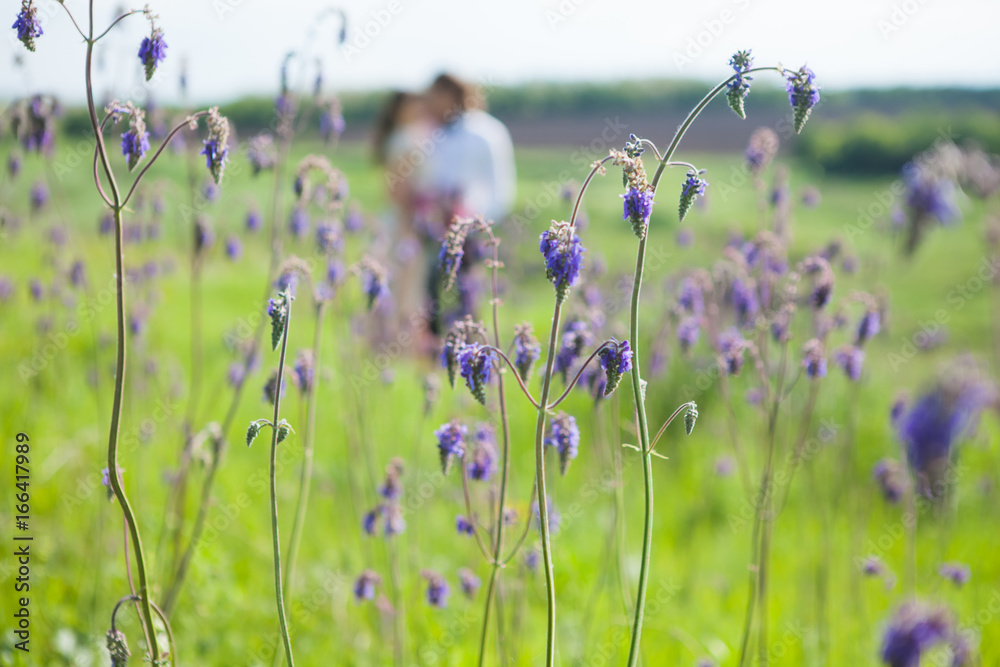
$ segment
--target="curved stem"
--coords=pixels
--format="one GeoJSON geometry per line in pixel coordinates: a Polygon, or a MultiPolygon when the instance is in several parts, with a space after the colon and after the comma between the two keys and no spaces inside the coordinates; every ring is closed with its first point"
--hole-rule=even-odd
{"type": "Polygon", "coordinates": [[[607,340],[591,354],[580,368],[571,382],[569,382],[562,395],[546,407],[547,410],[552,410],[567,398],[588,365],[599,353],[610,345],[615,345],[617,341],[607,340]]]}
{"type": "MultiPolygon", "coordinates": [[[[117,460],[126,368],[126,341],[125,318],[124,267],[122,210],[123,206],[100,129],[94,104],[92,80],[93,39],[88,39],[85,66],[85,74],[88,111],[102,165],[111,187],[115,222],[115,238],[117,342],[114,397],[110,427],[107,459],[110,485],[124,515],[135,551],[143,622],[148,633],[150,660],[154,663],[159,660],[159,651],[149,598],[149,588],[143,547],[133,511],[126,496],[119,477],[117,460]]],[[[89,4],[89,31],[93,35],[93,0],[89,4]]]]}
{"type": "MultiPolygon", "coordinates": [[[[496,521],[496,535],[491,573],[484,604],[484,617],[481,631],[478,663],[479,667],[484,665],[490,617],[494,598],[497,594],[504,542],[504,512],[509,471],[509,422],[507,412],[503,372],[498,370],[498,391],[502,433],[502,458],[496,521]]],[[[492,297],[491,302],[494,344],[498,352],[500,345],[499,320],[499,290],[498,271],[500,266],[498,246],[500,241],[494,235],[491,228],[487,227],[486,230],[493,246],[493,255],[491,264],[492,282],[492,297]]],[[[510,364],[510,360],[501,352],[522,389],[534,405],[538,406],[523,383],[516,369],[510,364]]],[[[497,633],[503,640],[501,627],[497,633]]]]}
{"type": "Polygon", "coordinates": [[[478,545],[484,556],[488,562],[492,563],[493,559],[479,532],[480,528],[473,515],[468,479],[467,467],[464,460],[460,460],[464,499],[469,523],[472,528],[473,534],[478,545]]]}
{"type": "MultiPolygon", "coordinates": [[[[555,656],[555,639],[556,603],[554,573],[550,539],[545,472],[545,454],[544,433],[547,412],[543,407],[539,407],[536,425],[535,442],[536,472],[536,487],[542,550],[546,582],[547,616],[547,626],[546,667],[553,667],[555,656]]],[[[562,308],[562,303],[557,296],[553,313],[546,367],[539,404],[544,407],[548,402],[552,379],[562,308]]],[[[530,526],[530,516],[528,520],[530,526]]]]}
{"type": "Polygon", "coordinates": [[[696,407],[696,403],[692,401],[683,404],[677,408],[661,427],[654,437],[650,446],[650,451],[654,450],[658,441],[672,421],[680,414],[680,412],[686,408],[692,407],[696,407]]]}
{"type": "Polygon", "coordinates": [[[299,491],[285,574],[285,585],[290,592],[293,586],[297,555],[299,550],[311,483],[313,463],[313,451],[319,378],[322,325],[325,316],[326,302],[321,300],[317,308],[317,316],[312,352],[313,375],[309,386],[308,405],[308,413],[305,432],[303,438],[303,462],[300,476],[299,491]]]}
{"type": "Polygon", "coordinates": [[[169,144],[173,137],[187,125],[201,117],[208,114],[208,111],[199,111],[189,116],[183,121],[174,127],[161,143],[157,150],[136,176],[122,203],[123,207],[128,202],[146,173],[151,167],[169,144]]]}
{"type": "Polygon", "coordinates": [[[132,10],[115,19],[104,32],[103,32],[97,37],[92,40],[95,43],[101,39],[109,33],[119,22],[128,17],[134,14],[142,12],[144,10],[132,10]]]}
{"type": "Polygon", "coordinates": [[[539,402],[535,400],[521,378],[516,368],[505,353],[496,346],[486,345],[485,350],[491,350],[504,360],[511,369],[515,378],[524,394],[536,409],[540,408],[539,402]]]}
{"type": "Polygon", "coordinates": [[[594,165],[582,185],[578,194],[570,219],[570,225],[575,227],[575,223],[584,194],[593,178],[602,168],[603,164],[614,158],[609,155],[598,162],[594,165]]]}
{"type": "Polygon", "coordinates": [[[89,38],[83,31],[80,27],[75,18],[68,7],[66,6],[64,2],[59,2],[59,5],[63,7],[77,31],[80,35],[82,39],[92,46],[92,43],[97,41],[89,38]]]}
{"type": "MultiPolygon", "coordinates": [[[[524,529],[508,555],[502,562],[502,566],[506,567],[516,555],[525,541],[530,531],[531,523],[531,515],[529,514],[525,523],[524,529]]],[[[535,484],[533,483],[532,489],[529,498],[534,499],[536,492],[535,484]]]]}
{"type": "MultiPolygon", "coordinates": [[[[649,439],[647,427],[644,400],[642,393],[638,347],[638,308],[648,234],[639,241],[633,285],[630,318],[630,334],[633,353],[632,382],[638,420],[645,495],[645,514],[642,555],[634,620],[628,663],[628,667],[634,667],[638,661],[651,550],[653,519],[653,484],[651,462],[652,453],[648,443],[649,439]]],[[[736,76],[732,75],[709,92],[688,115],[679,127],[659,163],[650,185],[654,194],[662,174],[687,131],[701,112],[736,76]]],[[[749,71],[780,70],[778,67],[755,68],[749,71]]]]}
{"type": "Polygon", "coordinates": [[[150,601],[150,604],[163,624],[167,635],[168,647],[168,655],[173,666],[176,667],[177,663],[174,635],[170,624],[163,611],[154,602],[150,601]]]}
{"type": "Polygon", "coordinates": [[[281,396],[280,388],[283,377],[291,315],[291,304],[290,297],[287,306],[287,313],[279,358],[272,423],[272,435],[269,472],[270,482],[270,496],[275,589],[276,603],[279,619],[279,624],[287,661],[289,667],[294,667],[293,655],[284,606],[279,536],[276,479],[276,460],[278,433],[279,411],[281,396]]]}

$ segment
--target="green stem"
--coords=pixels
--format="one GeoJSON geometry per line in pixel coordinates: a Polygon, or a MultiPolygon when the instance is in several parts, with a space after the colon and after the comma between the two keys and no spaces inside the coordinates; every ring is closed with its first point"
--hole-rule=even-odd
{"type": "Polygon", "coordinates": [[[88,111],[102,165],[112,190],[115,225],[115,265],[117,333],[117,347],[114,398],[109,433],[108,456],[108,478],[113,492],[120,506],[132,540],[136,559],[143,623],[148,639],[150,659],[154,664],[159,660],[159,650],[149,597],[149,588],[143,547],[133,511],[123,489],[118,473],[118,463],[117,459],[126,367],[126,345],[123,234],[121,196],[108,157],[102,134],[100,130],[94,103],[92,80],[93,36],[93,0],[89,4],[89,31],[85,67],[86,90],[88,111]]]}
{"type": "Polygon", "coordinates": [[[556,601],[553,564],[551,550],[545,474],[545,450],[544,437],[546,414],[544,407],[548,402],[559,334],[562,307],[562,303],[557,296],[553,314],[546,366],[540,398],[536,425],[535,444],[536,470],[536,494],[539,516],[542,552],[546,582],[547,618],[546,667],[553,667],[555,655],[555,641],[556,601]]]}
{"type": "Polygon", "coordinates": [[[291,305],[289,297],[283,335],[275,386],[275,397],[272,424],[272,438],[270,452],[270,465],[269,469],[270,485],[270,502],[274,564],[275,595],[281,633],[287,662],[289,667],[294,667],[293,655],[284,606],[278,521],[276,477],[276,458],[278,442],[278,430],[281,390],[290,323],[291,305]]]}
{"type": "MultiPolygon", "coordinates": [[[[633,358],[631,373],[633,391],[639,425],[640,453],[642,457],[645,501],[644,506],[645,512],[642,557],[628,663],[628,667],[634,667],[638,661],[650,561],[653,520],[653,483],[649,439],[644,400],[641,390],[641,382],[638,347],[638,309],[648,234],[639,241],[632,292],[630,318],[630,335],[633,358]]],[[[660,160],[650,186],[654,194],[661,177],[685,133],[704,109],[735,77],[735,74],[713,88],[688,115],[676,132],[671,142],[660,160]]],[[[753,68],[747,73],[766,70],[780,71],[777,67],[753,68]]]]}
{"type": "MultiPolygon", "coordinates": [[[[480,641],[478,663],[479,667],[484,665],[489,624],[494,597],[497,593],[504,543],[504,511],[509,471],[509,428],[504,383],[505,370],[501,367],[498,372],[498,389],[502,434],[501,473],[498,498],[496,524],[496,534],[490,579],[487,587],[480,641]]],[[[493,248],[492,267],[492,297],[491,304],[492,310],[494,345],[500,349],[499,316],[498,311],[500,300],[499,294],[498,273],[500,265],[498,251],[499,240],[494,236],[492,230],[488,228],[488,234],[493,248]]],[[[520,383],[520,379],[515,370],[515,377],[520,383]]]]}

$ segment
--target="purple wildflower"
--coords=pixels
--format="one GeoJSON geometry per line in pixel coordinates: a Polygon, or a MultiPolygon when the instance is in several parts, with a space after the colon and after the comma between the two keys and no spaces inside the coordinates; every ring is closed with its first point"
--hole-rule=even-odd
{"type": "Polygon", "coordinates": [[[220,183],[228,157],[229,124],[227,119],[219,114],[216,106],[209,110],[207,123],[209,130],[208,139],[204,140],[201,154],[206,156],[206,164],[216,183],[220,183]]]}
{"type": "Polygon", "coordinates": [[[379,516],[379,511],[377,510],[372,510],[365,514],[362,521],[362,527],[365,533],[370,536],[376,535],[377,531],[377,524],[379,516]]]}
{"type": "Polygon", "coordinates": [[[441,245],[438,256],[442,284],[445,291],[450,290],[454,284],[463,259],[465,242],[473,220],[464,218],[456,218],[449,227],[441,245]]]}
{"type": "Polygon", "coordinates": [[[971,572],[969,566],[961,563],[942,563],[938,569],[940,575],[954,584],[959,587],[963,586],[968,582],[971,577],[971,572]]]}
{"type": "Polygon", "coordinates": [[[30,191],[30,204],[33,212],[37,212],[43,209],[49,200],[49,191],[45,184],[41,181],[36,181],[30,191]]]}
{"type": "Polygon", "coordinates": [[[902,498],[905,490],[905,476],[898,462],[892,459],[881,459],[873,469],[873,476],[878,483],[881,492],[884,499],[891,504],[898,504],[902,498]]]}
{"type": "Polygon", "coordinates": [[[752,68],[753,60],[750,50],[739,51],[730,58],[729,65],[733,68],[735,73],[727,84],[727,99],[731,107],[740,118],[745,119],[745,100],[750,91],[750,82],[754,79],[746,72],[752,68]]]}
{"type": "Polygon", "coordinates": [[[481,580],[470,570],[466,568],[462,568],[458,572],[461,586],[463,594],[470,599],[474,598],[481,585],[481,580]]]}
{"type": "Polygon", "coordinates": [[[700,319],[695,316],[687,316],[678,324],[677,331],[677,337],[682,351],[686,352],[692,348],[698,341],[700,333],[700,319]]]}
{"type": "Polygon", "coordinates": [[[806,374],[810,379],[819,379],[825,377],[827,372],[827,364],[822,343],[818,339],[814,338],[805,343],[804,350],[803,367],[805,368],[806,374]]]}
{"type": "Polygon", "coordinates": [[[600,363],[606,374],[607,383],[603,394],[605,398],[615,391],[623,375],[632,369],[632,351],[627,340],[618,343],[612,339],[612,343],[599,352],[600,363]]]}
{"type": "Polygon", "coordinates": [[[367,303],[369,311],[379,301],[383,298],[389,296],[389,290],[384,269],[378,264],[371,260],[363,260],[361,266],[361,274],[363,290],[367,298],[367,303]]]}
{"type": "Polygon", "coordinates": [[[880,312],[876,309],[867,309],[859,322],[855,340],[855,345],[860,347],[868,340],[880,332],[880,312]]]}
{"type": "Polygon", "coordinates": [[[485,386],[489,381],[493,364],[496,358],[493,350],[478,343],[464,345],[458,352],[458,361],[461,375],[466,381],[467,385],[475,398],[481,403],[485,405],[485,386]]]}
{"type": "Polygon", "coordinates": [[[577,282],[583,261],[583,255],[585,251],[574,228],[568,224],[554,222],[551,228],[541,234],[539,248],[545,259],[546,265],[546,274],[549,281],[555,286],[557,299],[560,302],[564,301],[570,288],[577,282]]]}
{"type": "Polygon", "coordinates": [[[593,336],[586,322],[582,320],[574,320],[567,325],[561,340],[561,346],[557,354],[554,365],[555,371],[561,374],[564,382],[567,380],[567,376],[570,369],[583,352],[585,347],[591,343],[593,336]]]}
{"type": "Polygon", "coordinates": [[[381,582],[381,578],[378,574],[371,570],[365,570],[358,578],[354,585],[354,594],[357,601],[372,600],[375,598],[376,588],[381,582]]]}
{"type": "Polygon", "coordinates": [[[246,222],[246,228],[250,233],[259,230],[262,220],[260,213],[256,209],[252,209],[247,213],[246,222]]]}
{"type": "Polygon", "coordinates": [[[623,220],[630,221],[635,234],[640,239],[645,236],[653,205],[653,194],[651,189],[631,187],[626,194],[620,195],[624,200],[623,211],[623,220]]]}
{"type": "Polygon", "coordinates": [[[34,278],[29,281],[29,292],[31,299],[35,302],[40,302],[44,295],[44,288],[41,281],[36,278],[34,278]]]}
{"type": "Polygon", "coordinates": [[[194,229],[194,248],[196,255],[199,255],[212,246],[214,242],[215,236],[207,218],[204,216],[198,216],[195,222],[194,229]]]}
{"type": "Polygon", "coordinates": [[[794,125],[796,133],[800,133],[809,117],[812,109],[820,100],[819,87],[815,85],[815,75],[813,71],[804,65],[798,71],[786,73],[787,80],[786,87],[789,97],[789,102],[794,111],[794,125]]]}
{"type": "Polygon", "coordinates": [[[310,222],[309,217],[304,207],[300,206],[296,206],[292,211],[289,220],[289,230],[292,235],[298,238],[304,237],[308,230],[310,222]]]}
{"type": "Polygon", "coordinates": [[[685,181],[682,185],[682,190],[679,202],[679,221],[683,221],[693,205],[697,197],[704,197],[706,187],[710,183],[701,177],[707,171],[703,169],[698,171],[689,171],[685,181]]]}
{"type": "Polygon", "coordinates": [[[704,310],[704,299],[701,287],[695,279],[691,277],[685,277],[680,284],[678,295],[678,305],[686,311],[693,314],[701,314],[704,310]]]}
{"type": "Polygon", "coordinates": [[[843,369],[848,378],[852,381],[858,381],[861,375],[865,354],[864,350],[854,345],[846,345],[841,347],[835,352],[834,357],[835,363],[843,369]]]}
{"type": "Polygon", "coordinates": [[[35,48],[34,40],[42,35],[43,31],[37,16],[37,9],[33,4],[32,0],[22,0],[22,7],[14,23],[11,27],[17,30],[17,34],[18,38],[28,50],[34,52],[35,48]]]}
{"type": "Polygon", "coordinates": [[[454,420],[441,426],[434,434],[438,441],[438,447],[443,471],[446,475],[454,458],[462,458],[465,453],[465,438],[469,429],[464,425],[454,420]]]}
{"type": "Polygon", "coordinates": [[[165,52],[167,45],[164,40],[162,30],[154,26],[149,37],[145,37],[142,41],[138,52],[138,56],[143,65],[145,72],[145,77],[148,82],[151,79],[158,65],[165,57],[165,52]]]}
{"type": "Polygon", "coordinates": [[[473,536],[475,532],[474,526],[469,519],[462,515],[456,515],[456,530],[461,535],[473,536]]]}
{"type": "Polygon", "coordinates": [[[226,255],[229,259],[234,261],[239,259],[242,254],[242,244],[239,238],[231,234],[227,239],[225,249],[226,255]]]}
{"type": "Polygon", "coordinates": [[[736,312],[737,318],[741,326],[746,326],[752,322],[756,316],[760,307],[754,284],[752,280],[745,282],[741,279],[737,278],[732,282],[732,304],[736,312]]]}
{"type": "Polygon", "coordinates": [[[355,206],[351,206],[345,219],[345,228],[348,232],[353,233],[360,231],[364,225],[364,217],[360,210],[355,206]]]}
{"type": "Polygon", "coordinates": [[[560,411],[553,419],[549,432],[545,439],[545,445],[556,447],[559,457],[561,474],[565,475],[571,461],[577,457],[580,439],[580,433],[574,417],[560,411]]]}
{"type": "Polygon", "coordinates": [[[450,593],[450,589],[445,579],[440,575],[434,572],[426,571],[422,575],[427,579],[428,585],[426,595],[428,603],[433,607],[444,608],[447,606],[447,600],[450,593]]]}
{"type": "Polygon", "coordinates": [[[144,157],[150,147],[149,140],[149,132],[145,130],[145,124],[139,113],[133,113],[129,130],[122,134],[121,148],[123,154],[127,159],[127,163],[130,170],[133,170],[144,157]]]}
{"type": "Polygon", "coordinates": [[[530,376],[531,370],[534,364],[540,357],[541,349],[539,341],[533,336],[531,324],[525,323],[515,328],[515,334],[514,343],[515,347],[514,364],[522,380],[526,382],[530,376]]]}
{"type": "Polygon", "coordinates": [[[488,422],[481,422],[475,425],[475,437],[476,446],[467,465],[467,471],[470,478],[477,481],[487,481],[495,474],[496,466],[495,432],[493,428],[488,422]]]}
{"type": "Polygon", "coordinates": [[[883,638],[880,654],[882,661],[891,667],[918,667],[923,653],[932,647],[949,641],[953,635],[953,623],[946,610],[939,607],[932,607],[920,601],[907,601],[895,613],[883,638]]]}
{"type": "Polygon", "coordinates": [[[312,350],[305,349],[298,352],[293,367],[293,380],[295,385],[301,393],[306,394],[312,385],[314,373],[312,350]]]}

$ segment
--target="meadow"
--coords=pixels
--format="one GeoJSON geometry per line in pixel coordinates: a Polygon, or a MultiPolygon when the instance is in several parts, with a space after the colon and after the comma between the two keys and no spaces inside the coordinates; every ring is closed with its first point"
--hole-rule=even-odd
{"type": "MultiPolygon", "coordinates": [[[[861,380],[852,383],[832,362],[813,399],[797,378],[776,421],[778,466],[789,464],[797,436],[806,446],[797,477],[775,477],[774,494],[788,504],[774,521],[767,658],[773,665],[878,664],[881,641],[895,609],[912,594],[946,604],[977,647],[975,664],[1000,665],[1000,561],[996,557],[997,481],[1000,470],[996,418],[987,414],[957,447],[947,502],[918,504],[912,551],[906,505],[887,502],[872,472],[878,460],[902,456],[889,414],[900,393],[918,397],[945,364],[968,352],[984,370],[997,368],[993,357],[996,257],[984,240],[989,203],[961,196],[962,222],[933,230],[910,258],[889,221],[891,207],[902,203],[899,179],[830,177],[781,153],[755,183],[735,145],[729,154],[682,156],[707,171],[709,192],[680,225],[674,208],[681,172],[668,172],[651,217],[639,348],[646,354],[647,406],[654,430],[680,403],[696,400],[700,416],[690,437],[674,423],[652,458],[657,502],[642,664],[737,664],[747,602],[754,504],[733,468],[735,428],[755,484],[766,457],[767,424],[751,394],[760,384],[752,371],[725,378],[706,335],[684,354],[673,334],[680,277],[717,264],[733,237],[752,238],[773,214],[768,200],[778,170],[787,170],[789,261],[794,263],[839,241],[834,298],[863,289],[885,304],[880,332],[869,341],[861,380]],[[947,561],[968,564],[972,579],[958,587],[938,572],[947,561]],[[887,572],[866,576],[863,559],[877,555],[887,572]],[[819,203],[802,204],[808,188],[819,191],[819,203]]],[[[456,533],[456,514],[466,514],[460,475],[441,476],[435,429],[450,419],[496,422],[460,383],[451,389],[436,354],[392,328],[391,305],[368,311],[360,281],[350,276],[338,285],[320,336],[313,483],[294,582],[285,593],[292,639],[301,664],[392,664],[466,666],[478,658],[483,589],[467,600],[456,573],[467,567],[485,583],[490,571],[472,538],[456,533]],[[390,537],[365,535],[363,516],[378,503],[383,470],[400,456],[404,533],[390,537]],[[443,574],[453,591],[445,609],[427,604],[425,569],[443,574]],[[377,601],[355,599],[355,581],[368,568],[381,575],[377,601]],[[438,388],[428,399],[428,375],[438,388]]],[[[102,483],[115,356],[114,257],[110,236],[98,234],[104,212],[90,173],[93,140],[61,135],[51,161],[27,155],[20,174],[0,181],[4,221],[0,273],[13,287],[2,301],[0,428],[6,452],[20,431],[31,438],[31,653],[16,652],[12,630],[0,637],[0,663],[17,665],[108,664],[104,637],[111,609],[127,593],[121,513],[102,483]],[[38,211],[28,201],[35,182],[46,183],[52,198],[38,211]],[[68,270],[80,259],[87,277],[72,285],[68,270]],[[34,278],[44,287],[36,299],[28,286],[34,278]]],[[[178,512],[170,510],[185,443],[225,419],[234,391],[226,376],[264,314],[262,297],[270,280],[268,224],[279,225],[283,258],[295,254],[321,275],[327,266],[311,231],[300,239],[286,232],[293,198],[289,173],[277,184],[283,200],[271,221],[272,173],[252,174],[244,152],[234,152],[226,178],[212,202],[201,195],[208,176],[184,154],[165,154],[131,206],[130,221],[159,231],[126,244],[129,314],[137,318],[130,340],[120,458],[124,483],[143,533],[153,598],[162,599],[190,533],[215,449],[195,448],[178,512]],[[200,282],[192,281],[193,215],[207,217],[216,238],[198,259],[200,282]],[[262,213],[263,230],[246,231],[249,210],[262,213]],[[240,240],[240,257],[227,257],[228,238],[240,240]]],[[[552,539],[558,604],[558,662],[569,666],[624,663],[640,560],[643,491],[640,455],[621,444],[637,442],[629,380],[605,401],[576,389],[561,407],[580,425],[579,456],[563,476],[550,455],[549,495],[561,517],[552,539]]],[[[262,389],[278,358],[265,347],[231,421],[199,542],[170,617],[180,665],[268,665],[281,645],[274,606],[265,437],[246,448],[245,425],[271,413],[262,389]]],[[[501,337],[526,320],[543,341],[551,323],[552,295],[536,240],[552,219],[567,220],[573,203],[565,198],[588,174],[577,147],[517,150],[518,200],[512,220],[495,225],[500,244],[501,337]]],[[[600,324],[603,337],[626,338],[635,238],[622,218],[619,173],[611,168],[588,190],[585,206],[586,283],[567,300],[567,309],[600,324]]],[[[493,664],[537,664],[545,651],[545,588],[532,528],[521,552],[503,570],[489,652],[493,664]]],[[[348,209],[363,212],[364,225],[344,238],[346,267],[370,251],[391,257],[384,177],[363,145],[296,141],[288,165],[310,154],[325,154],[350,182],[348,209]]],[[[516,536],[532,511],[535,411],[508,382],[511,446],[509,505],[517,511],[516,536]]],[[[300,487],[306,400],[290,381],[281,413],[297,428],[279,447],[277,483],[282,539],[287,542],[300,487]]],[[[288,335],[288,357],[312,345],[317,318],[307,291],[299,288],[288,335]]],[[[13,457],[4,455],[0,520],[7,536],[14,522],[13,457]]],[[[0,618],[12,618],[14,563],[0,562],[0,618]]],[[[142,630],[133,609],[117,615],[139,665],[142,630]]],[[[789,345],[797,372],[808,331],[801,325],[789,345]]],[[[491,485],[473,481],[473,499],[487,507],[491,485]]],[[[920,664],[947,664],[951,654],[940,648],[920,664]]],[[[496,383],[487,386],[487,405],[495,406],[496,383]]],[[[488,316],[488,290],[480,300],[480,316],[488,316]]],[[[670,128],[643,128],[653,137],[670,128]]]]}

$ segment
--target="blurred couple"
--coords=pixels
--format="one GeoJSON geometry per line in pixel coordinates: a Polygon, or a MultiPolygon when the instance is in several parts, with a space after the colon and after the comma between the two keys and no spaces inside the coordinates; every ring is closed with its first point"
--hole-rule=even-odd
{"type": "MultiPolygon", "coordinates": [[[[459,299],[453,305],[445,295],[446,309],[439,301],[440,281],[436,268],[439,247],[451,221],[457,216],[470,217],[481,215],[499,224],[509,215],[515,196],[515,171],[513,145],[506,126],[487,112],[484,98],[477,88],[449,74],[441,74],[424,93],[393,92],[375,130],[375,156],[384,169],[387,190],[394,207],[392,228],[396,252],[398,303],[403,321],[422,320],[428,335],[427,346],[432,347],[451,319],[474,313],[477,289],[475,278],[466,271],[457,282],[459,299]]],[[[475,258],[476,248],[467,248],[466,260],[475,258]]]]}

